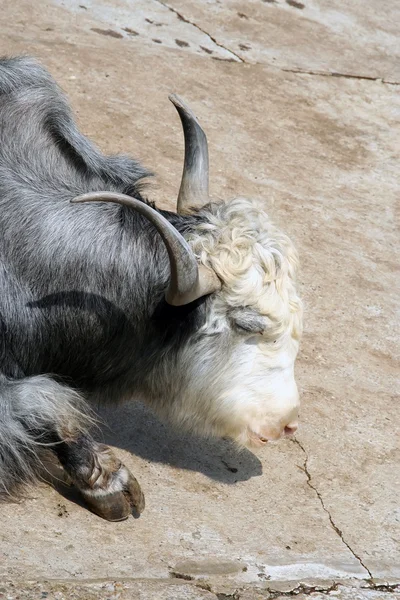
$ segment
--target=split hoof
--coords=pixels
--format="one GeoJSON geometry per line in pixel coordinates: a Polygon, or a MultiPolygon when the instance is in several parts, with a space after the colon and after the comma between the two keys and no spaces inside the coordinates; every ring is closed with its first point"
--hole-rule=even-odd
{"type": "Polygon", "coordinates": [[[90,510],[99,516],[109,521],[119,521],[126,520],[130,515],[139,516],[145,507],[145,500],[139,484],[135,477],[127,470],[125,466],[121,466],[119,470],[114,473],[112,479],[106,489],[99,488],[90,490],[80,490],[90,510]]]}
{"type": "Polygon", "coordinates": [[[128,518],[131,513],[132,508],[122,492],[116,492],[105,496],[89,496],[83,493],[85,501],[91,511],[106,520],[114,522],[125,520],[128,518]]]}

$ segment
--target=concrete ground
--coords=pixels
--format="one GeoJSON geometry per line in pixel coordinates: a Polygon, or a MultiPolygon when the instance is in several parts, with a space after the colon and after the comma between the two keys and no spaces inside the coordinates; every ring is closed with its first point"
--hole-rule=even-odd
{"type": "Polygon", "coordinates": [[[301,290],[305,301],[305,331],[296,374],[302,394],[301,428],[295,440],[268,445],[258,453],[238,452],[226,442],[188,438],[164,426],[137,404],[109,411],[103,435],[141,482],[148,504],[141,518],[118,523],[106,523],[83,508],[70,490],[39,486],[22,503],[0,505],[0,598],[207,600],[246,600],[288,597],[351,600],[400,598],[400,510],[398,346],[399,243],[400,141],[400,4],[395,0],[107,0],[2,0],[0,16],[0,54],[30,53],[42,60],[67,93],[82,129],[106,152],[129,152],[158,173],[147,194],[164,207],[174,208],[181,173],[183,145],[179,120],[166,96],[173,90],[190,102],[208,134],[211,160],[211,191],[214,197],[229,198],[236,194],[262,198],[272,217],[292,236],[302,254],[301,290]]]}

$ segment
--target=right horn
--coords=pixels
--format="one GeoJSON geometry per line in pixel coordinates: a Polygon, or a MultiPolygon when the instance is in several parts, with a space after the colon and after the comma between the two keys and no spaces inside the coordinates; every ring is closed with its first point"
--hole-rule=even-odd
{"type": "Polygon", "coordinates": [[[175,306],[180,306],[188,304],[202,297],[213,293],[221,288],[221,283],[214,271],[203,265],[198,265],[194,254],[187,242],[184,238],[162,214],[141,200],[119,193],[104,191],[83,194],[70,201],[74,203],[99,202],[110,202],[129,207],[145,217],[150,221],[162,237],[168,253],[170,265],[170,280],[165,295],[166,303],[175,306]]]}
{"type": "Polygon", "coordinates": [[[209,166],[207,138],[196,117],[190,108],[176,95],[172,94],[169,98],[176,108],[179,114],[184,132],[185,148],[184,166],[177,204],[177,213],[190,213],[192,209],[200,208],[209,202],[209,166]]]}

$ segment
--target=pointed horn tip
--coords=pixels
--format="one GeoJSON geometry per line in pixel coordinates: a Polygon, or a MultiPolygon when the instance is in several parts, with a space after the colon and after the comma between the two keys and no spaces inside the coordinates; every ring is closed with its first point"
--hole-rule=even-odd
{"type": "Polygon", "coordinates": [[[169,99],[178,111],[178,112],[182,111],[189,117],[197,123],[198,123],[198,120],[192,109],[191,109],[187,103],[182,100],[183,99],[176,94],[174,93],[168,96],[169,99]]]}
{"type": "Polygon", "coordinates": [[[176,94],[174,93],[172,93],[168,95],[169,100],[173,103],[175,107],[187,108],[185,106],[185,104],[181,98],[176,94]]]}

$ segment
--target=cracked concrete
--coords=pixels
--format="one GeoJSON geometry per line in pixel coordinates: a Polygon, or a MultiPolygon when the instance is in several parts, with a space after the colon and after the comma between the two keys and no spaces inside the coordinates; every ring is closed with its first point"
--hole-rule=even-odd
{"type": "Polygon", "coordinates": [[[103,412],[105,438],[141,481],[148,505],[141,519],[114,524],[105,523],[86,511],[70,488],[40,486],[19,504],[0,505],[0,598],[130,598],[250,600],[292,597],[320,599],[371,600],[399,598],[396,582],[400,581],[399,447],[394,425],[399,421],[398,373],[398,210],[400,144],[398,83],[397,3],[384,0],[378,9],[376,3],[315,0],[299,2],[240,0],[196,2],[189,0],[41,0],[33,5],[27,0],[3,0],[0,48],[2,54],[32,53],[43,60],[67,93],[82,129],[106,152],[129,152],[158,173],[147,194],[165,208],[174,208],[182,164],[182,140],[179,122],[166,96],[174,90],[191,102],[207,132],[210,146],[212,195],[223,198],[238,194],[261,198],[274,219],[294,238],[303,264],[300,283],[306,309],[304,338],[296,370],[302,394],[302,424],[296,441],[270,445],[258,453],[238,452],[226,442],[187,438],[161,424],[138,404],[103,412]]]}
{"type": "Polygon", "coordinates": [[[248,0],[244,3],[233,0],[202,2],[194,0],[168,0],[168,5],[178,11],[184,13],[186,18],[216,38],[220,44],[234,52],[246,63],[275,65],[280,68],[346,73],[397,81],[400,79],[399,58],[400,52],[397,25],[400,21],[400,9],[398,4],[391,0],[383,0],[377,4],[372,0],[356,0],[347,4],[340,0],[307,0],[303,2],[288,0],[248,0]]]}
{"type": "Polygon", "coordinates": [[[373,575],[366,565],[364,564],[362,560],[350,546],[348,542],[343,538],[343,533],[335,523],[329,511],[326,507],[323,499],[319,491],[314,485],[312,481],[312,477],[308,469],[308,456],[307,452],[302,444],[297,438],[292,441],[301,448],[303,452],[305,457],[304,462],[304,471],[306,475],[307,479],[307,483],[312,490],[314,491],[320,502],[323,509],[327,514],[331,525],[333,529],[340,538],[343,543],[359,562],[360,564],[365,570],[369,578],[372,579],[373,575]]]}
{"type": "Polygon", "coordinates": [[[81,0],[55,0],[61,6],[67,6],[80,21],[82,26],[104,36],[131,39],[137,37],[146,44],[152,45],[156,44],[166,48],[180,48],[188,52],[212,57],[213,59],[243,62],[240,56],[233,51],[218,42],[212,34],[206,31],[199,25],[185,17],[184,14],[162,0],[135,0],[134,11],[132,13],[132,0],[121,0],[111,3],[106,0],[86,0],[83,5],[81,0]],[[89,15],[103,25],[93,29],[90,25],[89,15]]]}
{"type": "Polygon", "coordinates": [[[379,81],[385,84],[390,85],[400,85],[400,82],[391,81],[377,77],[344,73],[332,72],[317,71],[313,71],[302,69],[293,69],[281,68],[285,72],[293,73],[329,77],[336,77],[348,79],[356,79],[370,81],[379,81]]]}
{"type": "Polygon", "coordinates": [[[178,18],[184,22],[189,24],[196,28],[203,33],[208,36],[213,43],[220,48],[228,52],[232,55],[232,60],[240,62],[245,62],[241,57],[232,50],[226,47],[222,44],[217,41],[215,37],[203,29],[197,24],[193,22],[188,19],[180,12],[165,2],[161,0],[155,0],[167,8],[172,12],[177,15],[178,18]]]}
{"type": "Polygon", "coordinates": [[[173,580],[168,582],[151,580],[145,581],[138,580],[134,581],[123,580],[110,582],[106,581],[82,581],[75,583],[64,581],[27,582],[23,584],[16,582],[6,582],[0,588],[0,598],[6,598],[10,600],[37,600],[45,598],[49,600],[112,600],[191,600],[283,600],[287,598],[297,598],[297,600],[325,600],[329,598],[337,598],[341,600],[398,600],[400,596],[400,587],[376,585],[361,586],[356,582],[349,582],[345,584],[332,583],[326,585],[317,583],[294,585],[268,586],[249,589],[238,588],[231,592],[218,591],[207,584],[201,584],[195,585],[173,580]]]}

